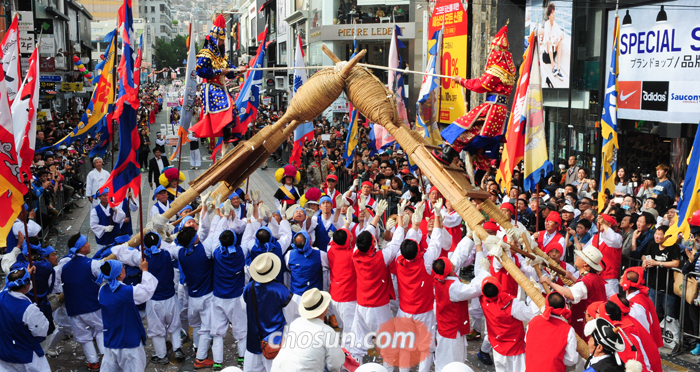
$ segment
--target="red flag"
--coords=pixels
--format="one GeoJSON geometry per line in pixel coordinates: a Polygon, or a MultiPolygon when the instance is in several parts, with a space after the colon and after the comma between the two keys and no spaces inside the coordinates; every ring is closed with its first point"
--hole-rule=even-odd
{"type": "Polygon", "coordinates": [[[11,24],[0,45],[0,57],[6,80],[4,91],[9,93],[8,98],[10,107],[12,105],[20,87],[21,79],[20,48],[19,40],[18,15],[15,15],[11,24]]]}
{"type": "Polygon", "coordinates": [[[38,61],[39,49],[37,45],[29,61],[29,72],[25,78],[17,96],[11,107],[11,111],[13,118],[13,126],[16,151],[18,152],[18,163],[20,172],[30,175],[30,167],[33,160],[35,149],[37,111],[39,95],[39,65],[38,61]]]}

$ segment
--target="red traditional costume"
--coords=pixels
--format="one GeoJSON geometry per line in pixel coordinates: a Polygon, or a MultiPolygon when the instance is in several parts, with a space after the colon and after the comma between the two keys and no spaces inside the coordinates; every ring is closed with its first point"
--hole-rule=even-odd
{"type": "Polygon", "coordinates": [[[566,321],[572,313],[566,307],[553,309],[547,300],[544,313],[533,318],[528,325],[526,336],[526,359],[527,371],[548,372],[564,372],[568,366],[572,366],[578,361],[577,342],[574,330],[566,321]]]}
{"type": "Polygon", "coordinates": [[[491,51],[487,60],[485,72],[481,77],[473,79],[461,79],[460,84],[467,89],[479,93],[487,93],[486,102],[472,109],[441,132],[442,137],[445,141],[442,153],[433,152],[436,158],[446,164],[450,164],[454,156],[465,150],[470,153],[477,168],[483,170],[488,170],[491,162],[498,154],[498,148],[503,138],[505,122],[507,117],[507,103],[515,82],[516,70],[511,54],[508,50],[509,46],[507,37],[508,29],[506,24],[496,35],[491,44],[491,51]]]}

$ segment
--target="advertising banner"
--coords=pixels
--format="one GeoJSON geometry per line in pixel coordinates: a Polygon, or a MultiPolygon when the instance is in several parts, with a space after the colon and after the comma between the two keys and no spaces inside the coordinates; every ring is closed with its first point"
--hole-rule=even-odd
{"type": "MultiPolygon", "coordinates": [[[[536,39],[540,53],[540,64],[541,84],[542,88],[569,88],[571,49],[572,12],[572,1],[527,0],[526,5],[525,34],[525,48],[527,48],[528,38],[532,30],[536,30],[536,39]]],[[[512,53],[518,52],[514,48],[512,53]]]]}
{"type": "MultiPolygon", "coordinates": [[[[699,12],[695,9],[697,2],[692,0],[667,1],[663,6],[645,6],[629,8],[618,12],[621,19],[618,88],[618,118],[624,119],[682,123],[697,123],[700,117],[700,29],[697,24],[699,12]]],[[[608,14],[608,35],[612,35],[614,23],[614,10],[608,14]]],[[[612,40],[608,40],[607,50],[611,50],[612,40]]],[[[611,57],[607,55],[608,65],[611,57]]]]}
{"type": "MultiPolygon", "coordinates": [[[[468,16],[460,0],[451,3],[437,2],[431,17],[429,27],[429,37],[442,28],[443,18],[445,24],[442,51],[441,74],[453,76],[458,75],[464,78],[470,78],[467,69],[467,63],[468,53],[467,49],[468,31],[468,16]]],[[[465,104],[461,86],[449,79],[441,79],[439,111],[439,123],[449,125],[458,118],[465,114],[465,104]]]]}

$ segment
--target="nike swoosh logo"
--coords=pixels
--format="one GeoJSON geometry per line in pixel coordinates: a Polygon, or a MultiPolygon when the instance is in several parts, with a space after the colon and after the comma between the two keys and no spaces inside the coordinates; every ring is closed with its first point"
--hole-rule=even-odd
{"type": "Polygon", "coordinates": [[[636,93],[636,90],[626,95],[623,94],[625,93],[621,91],[620,100],[623,101],[624,101],[628,98],[635,93],[636,93]]]}

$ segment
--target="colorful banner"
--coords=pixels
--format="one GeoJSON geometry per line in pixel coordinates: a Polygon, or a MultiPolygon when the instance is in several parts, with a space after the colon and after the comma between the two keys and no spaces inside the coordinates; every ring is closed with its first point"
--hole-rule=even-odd
{"type": "MultiPolygon", "coordinates": [[[[467,63],[468,53],[467,49],[468,33],[468,16],[459,0],[446,5],[438,1],[432,14],[429,26],[429,35],[433,35],[442,28],[444,19],[444,33],[441,70],[442,74],[451,76],[458,75],[467,79],[470,75],[467,69],[467,63]]],[[[442,89],[440,89],[439,122],[448,125],[466,113],[464,99],[461,86],[450,79],[441,79],[442,89]]]]}
{"type": "Polygon", "coordinates": [[[613,42],[612,47],[609,73],[607,79],[603,109],[601,120],[602,145],[601,174],[598,198],[599,214],[606,208],[606,190],[611,197],[615,190],[615,180],[617,169],[617,159],[619,147],[617,133],[617,112],[618,92],[617,81],[619,72],[618,67],[618,57],[620,53],[619,43],[620,39],[620,25],[619,18],[615,15],[614,20],[615,25],[611,38],[613,42]]]}
{"type": "Polygon", "coordinates": [[[540,71],[540,51],[539,47],[536,43],[533,48],[529,84],[525,101],[525,127],[524,150],[523,160],[524,164],[524,190],[533,192],[536,188],[536,185],[540,182],[540,178],[550,173],[553,167],[551,162],[548,159],[548,155],[545,132],[545,124],[543,106],[543,98],[540,71]]]}

